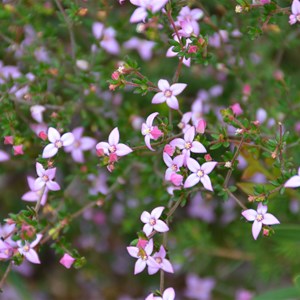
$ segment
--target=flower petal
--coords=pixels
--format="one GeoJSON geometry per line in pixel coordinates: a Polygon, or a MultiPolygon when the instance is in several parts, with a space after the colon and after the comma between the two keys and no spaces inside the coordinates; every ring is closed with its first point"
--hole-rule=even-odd
{"type": "Polygon", "coordinates": [[[113,129],[110,134],[108,138],[108,142],[111,146],[113,145],[117,145],[119,142],[119,137],[120,139],[119,132],[119,131],[117,127],[113,129]]]}
{"type": "Polygon", "coordinates": [[[140,219],[143,223],[148,223],[151,217],[149,212],[145,211],[141,214],[140,219]]]}
{"type": "Polygon", "coordinates": [[[179,109],[179,105],[178,100],[175,96],[171,96],[170,98],[167,98],[166,103],[167,101],[167,105],[171,108],[175,110],[178,110],[179,109]]]}
{"type": "Polygon", "coordinates": [[[175,298],[175,293],[174,289],[170,287],[171,288],[166,289],[163,294],[163,300],[174,300],[175,298]]]}
{"type": "Polygon", "coordinates": [[[176,83],[176,84],[171,85],[170,89],[175,96],[178,95],[186,88],[187,84],[180,83],[176,83]]]}
{"type": "Polygon", "coordinates": [[[35,191],[37,191],[41,189],[45,186],[45,181],[41,178],[40,177],[36,179],[34,185],[35,191]]]}
{"type": "Polygon", "coordinates": [[[151,217],[157,219],[159,219],[164,209],[164,207],[160,206],[162,207],[157,207],[152,210],[151,213],[151,217]]]}
{"type": "Polygon", "coordinates": [[[37,162],[36,165],[36,171],[38,176],[41,177],[44,175],[45,170],[42,165],[43,164],[41,164],[37,162]]]}
{"type": "Polygon", "coordinates": [[[296,188],[300,186],[300,176],[298,175],[296,175],[292,177],[284,184],[284,187],[291,188],[296,188]]]}
{"type": "Polygon", "coordinates": [[[213,189],[211,181],[208,175],[205,175],[201,177],[200,180],[202,183],[205,189],[210,190],[208,191],[213,191],[213,189]]]}
{"type": "Polygon", "coordinates": [[[152,103],[151,101],[152,104],[157,104],[162,103],[166,101],[166,97],[165,97],[163,92],[158,92],[157,95],[156,93],[152,99],[152,103]]]}
{"type": "Polygon", "coordinates": [[[259,222],[255,220],[252,226],[252,234],[254,239],[256,240],[262,228],[262,222],[259,222]]]}
{"type": "Polygon", "coordinates": [[[132,152],[133,150],[128,146],[124,144],[120,143],[116,145],[116,151],[115,153],[119,156],[124,156],[132,152]]]}
{"type": "Polygon", "coordinates": [[[47,186],[49,190],[56,191],[60,190],[61,189],[58,183],[54,181],[50,180],[46,183],[46,187],[47,186]]]}
{"type": "Polygon", "coordinates": [[[155,151],[152,147],[150,142],[151,140],[151,139],[150,135],[145,135],[144,142],[145,140],[145,144],[149,150],[154,151],[155,151]]]}
{"type": "Polygon", "coordinates": [[[91,149],[95,146],[96,142],[97,141],[93,138],[89,137],[82,137],[80,140],[80,149],[84,151],[90,150],[91,149]]]}
{"type": "Polygon", "coordinates": [[[255,210],[251,209],[248,209],[244,211],[243,210],[242,215],[249,221],[254,221],[256,219],[257,213],[255,210]]]}
{"type": "Polygon", "coordinates": [[[197,175],[193,173],[194,174],[189,175],[184,184],[184,188],[188,188],[193,186],[199,183],[200,179],[197,175]]]}
{"type": "Polygon", "coordinates": [[[37,254],[35,250],[31,249],[27,252],[25,252],[23,253],[27,260],[35,264],[39,264],[41,263],[37,254]]]}
{"type": "Polygon", "coordinates": [[[69,132],[70,133],[66,133],[62,135],[61,140],[63,144],[63,146],[69,146],[73,144],[75,139],[73,134],[69,132]]]}
{"type": "Polygon", "coordinates": [[[138,259],[135,264],[134,273],[135,275],[142,272],[145,269],[146,265],[146,261],[142,260],[143,259],[138,259]]]}
{"type": "Polygon", "coordinates": [[[56,155],[58,151],[58,148],[55,147],[54,144],[48,144],[44,149],[42,155],[43,158],[50,158],[56,155]]]}
{"type": "Polygon", "coordinates": [[[168,81],[164,79],[160,79],[158,82],[158,88],[162,91],[164,92],[165,91],[169,89],[170,89],[170,85],[168,81]]]}
{"type": "Polygon", "coordinates": [[[157,220],[155,226],[154,224],[154,229],[159,232],[165,232],[169,231],[169,228],[166,223],[161,220],[157,220]]]}
{"type": "Polygon", "coordinates": [[[259,214],[263,214],[264,215],[267,211],[268,208],[265,204],[264,206],[261,202],[258,204],[257,211],[259,214]]]}
{"type": "Polygon", "coordinates": [[[143,231],[146,235],[147,237],[151,234],[153,230],[153,226],[152,226],[148,223],[146,223],[143,227],[143,231]]]}
{"type": "Polygon", "coordinates": [[[154,118],[160,113],[157,112],[155,112],[151,114],[147,117],[146,122],[147,126],[150,127],[152,126],[154,118]]]}
{"type": "Polygon", "coordinates": [[[137,247],[129,246],[128,248],[127,246],[127,250],[129,254],[129,255],[135,258],[138,258],[139,248],[137,247]]]}
{"type": "Polygon", "coordinates": [[[202,164],[201,166],[201,170],[203,170],[205,174],[207,174],[211,173],[213,169],[214,169],[217,164],[218,163],[213,161],[211,162],[207,162],[202,164]]]}
{"type": "Polygon", "coordinates": [[[184,135],[184,139],[187,143],[188,142],[192,143],[194,139],[195,135],[195,127],[193,126],[189,128],[184,135]]]}
{"type": "Polygon", "coordinates": [[[60,140],[60,136],[61,138],[60,134],[55,128],[51,127],[48,130],[48,139],[51,143],[55,143],[58,140],[60,140]]]}
{"type": "Polygon", "coordinates": [[[279,220],[276,217],[269,213],[265,213],[267,214],[264,214],[264,219],[262,221],[263,224],[268,225],[280,224],[279,220]]]}
{"type": "Polygon", "coordinates": [[[142,7],[140,7],[136,9],[133,13],[130,18],[130,23],[136,23],[142,21],[144,21],[146,19],[147,15],[147,11],[142,7]]]}
{"type": "Polygon", "coordinates": [[[199,164],[195,159],[188,157],[187,160],[187,166],[190,171],[194,173],[198,172],[201,168],[199,164]]]}
{"type": "Polygon", "coordinates": [[[170,142],[170,145],[173,147],[178,147],[179,149],[183,149],[185,146],[185,140],[184,140],[181,138],[176,138],[170,142]]]}
{"type": "MultiPolygon", "coordinates": [[[[195,153],[206,153],[207,151],[205,147],[199,142],[197,141],[193,141],[192,144],[192,146],[190,150],[195,153]]],[[[190,127],[193,128],[195,127],[190,127]]]]}
{"type": "Polygon", "coordinates": [[[164,271],[170,273],[174,273],[174,270],[172,265],[169,260],[165,259],[163,259],[161,266],[164,271]]]}
{"type": "Polygon", "coordinates": [[[74,129],[73,128],[72,134],[73,132],[74,137],[76,140],[80,140],[82,136],[84,129],[83,127],[78,127],[74,129]]]}

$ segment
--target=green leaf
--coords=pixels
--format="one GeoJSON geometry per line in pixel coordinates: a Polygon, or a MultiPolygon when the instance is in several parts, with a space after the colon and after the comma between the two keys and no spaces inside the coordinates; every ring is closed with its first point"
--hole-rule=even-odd
{"type": "Polygon", "coordinates": [[[300,296],[300,292],[294,287],[290,287],[286,288],[283,288],[271,291],[268,292],[253,298],[253,300],[298,300],[300,296]]]}

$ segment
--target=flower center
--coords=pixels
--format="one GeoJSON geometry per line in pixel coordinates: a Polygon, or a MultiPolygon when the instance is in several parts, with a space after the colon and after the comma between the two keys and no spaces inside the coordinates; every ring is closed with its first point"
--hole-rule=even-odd
{"type": "Polygon", "coordinates": [[[202,170],[198,170],[197,175],[199,177],[203,177],[204,176],[204,172],[202,170]]]}
{"type": "Polygon", "coordinates": [[[56,148],[60,148],[64,145],[63,144],[61,140],[57,140],[54,145],[55,145],[56,148]]]}
{"type": "Polygon", "coordinates": [[[300,15],[299,13],[296,17],[297,21],[300,22],[300,15]]]}
{"type": "Polygon", "coordinates": [[[138,257],[139,257],[144,261],[146,261],[148,259],[148,255],[146,254],[145,250],[140,248],[139,252],[138,253],[138,257]]]}
{"type": "Polygon", "coordinates": [[[262,214],[257,214],[256,219],[258,221],[262,221],[264,218],[262,214]]]}
{"type": "Polygon", "coordinates": [[[181,122],[178,124],[178,128],[183,129],[185,127],[185,123],[181,122]]]}
{"type": "Polygon", "coordinates": [[[116,147],[114,146],[110,146],[109,149],[110,152],[113,153],[116,151],[116,147]]]}
{"type": "Polygon", "coordinates": [[[42,180],[46,182],[50,179],[49,178],[47,175],[43,175],[42,179],[44,179],[42,180]]]}
{"type": "Polygon", "coordinates": [[[156,257],[155,260],[158,264],[161,264],[162,262],[162,258],[160,257],[156,257]]]}
{"type": "Polygon", "coordinates": [[[152,218],[149,220],[149,224],[152,226],[154,226],[156,223],[156,219],[152,218]]]}
{"type": "Polygon", "coordinates": [[[30,248],[29,245],[25,245],[23,248],[24,251],[27,252],[31,249],[30,248]]]}
{"type": "Polygon", "coordinates": [[[81,142],[79,141],[75,141],[74,144],[74,148],[79,148],[81,144],[81,142]]]}
{"type": "Polygon", "coordinates": [[[192,144],[193,143],[188,142],[186,143],[185,144],[185,149],[189,150],[190,148],[191,150],[192,144]]]}
{"type": "Polygon", "coordinates": [[[177,171],[178,168],[176,164],[173,164],[171,167],[172,171],[177,171]]]}
{"type": "Polygon", "coordinates": [[[164,92],[164,96],[168,98],[172,96],[172,91],[171,90],[167,90],[164,92]]]}
{"type": "Polygon", "coordinates": [[[147,135],[151,133],[151,128],[148,128],[143,131],[143,135],[147,135]]]}

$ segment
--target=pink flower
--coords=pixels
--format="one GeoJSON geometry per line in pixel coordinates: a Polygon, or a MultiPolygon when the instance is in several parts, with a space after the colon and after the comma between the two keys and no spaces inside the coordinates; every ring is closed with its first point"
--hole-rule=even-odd
{"type": "Polygon", "coordinates": [[[238,116],[244,113],[243,112],[243,111],[239,103],[236,103],[230,106],[230,107],[235,115],[238,116]]]}
{"type": "Polygon", "coordinates": [[[31,106],[30,110],[32,118],[39,123],[42,123],[43,121],[43,112],[45,111],[45,107],[40,105],[33,105],[35,106],[31,106]]]}
{"type": "MultiPolygon", "coordinates": [[[[167,50],[166,57],[176,57],[178,54],[178,52],[173,52],[174,46],[172,46],[167,50]]],[[[183,64],[188,67],[190,67],[191,63],[191,58],[185,58],[184,56],[183,60],[183,64]]],[[[184,48],[188,48],[190,46],[188,45],[192,43],[192,41],[188,38],[187,37],[184,48]]],[[[174,37],[174,39],[176,42],[180,42],[176,34],[174,37]]]]}
{"type": "Polygon", "coordinates": [[[8,145],[7,144],[13,145],[13,140],[14,140],[13,136],[5,136],[4,139],[4,144],[8,145]]]}
{"type": "Polygon", "coordinates": [[[138,52],[141,58],[146,61],[150,60],[152,56],[152,50],[155,45],[155,42],[146,40],[139,39],[135,37],[132,38],[123,44],[123,46],[127,49],[136,49],[138,52]]]}
{"type": "Polygon", "coordinates": [[[187,158],[187,166],[191,172],[194,172],[190,175],[189,175],[185,182],[184,187],[184,188],[188,188],[193,186],[197,184],[201,181],[205,189],[210,190],[208,191],[213,191],[213,190],[210,178],[209,178],[208,174],[210,174],[217,164],[218,163],[213,161],[211,162],[207,162],[202,164],[202,167],[195,159],[191,158],[187,158]]]}
{"type": "Polygon", "coordinates": [[[70,268],[75,261],[75,259],[67,253],[65,253],[63,257],[60,259],[60,263],[65,267],[68,269],[70,269],[70,268]]]}
{"type": "Polygon", "coordinates": [[[56,168],[52,168],[45,170],[41,164],[37,162],[36,165],[36,170],[37,174],[39,177],[35,180],[34,184],[34,188],[37,192],[37,190],[41,190],[45,185],[49,190],[56,191],[60,190],[60,187],[58,183],[54,181],[53,180],[55,176],[56,172],[56,168]]]}
{"type": "Polygon", "coordinates": [[[199,35],[200,31],[200,28],[198,22],[204,15],[203,11],[200,9],[194,8],[196,9],[191,9],[187,6],[184,6],[180,11],[178,16],[177,19],[179,24],[182,25],[182,23],[188,23],[188,26],[191,27],[189,36],[192,34],[190,33],[196,34],[194,35],[199,35]]]}
{"type": "Polygon", "coordinates": [[[130,0],[130,2],[134,5],[139,6],[133,13],[131,16],[130,21],[132,23],[136,23],[142,21],[144,22],[148,14],[147,10],[149,10],[153,13],[155,13],[161,10],[165,5],[168,1],[169,0],[130,0]]]}
{"type": "Polygon", "coordinates": [[[145,211],[142,213],[140,218],[143,223],[145,223],[144,227],[143,228],[144,233],[148,236],[152,233],[153,230],[156,230],[158,232],[165,232],[169,230],[169,228],[166,223],[160,220],[159,219],[164,209],[164,207],[158,207],[154,209],[153,209],[151,213],[145,211]]]}
{"type": "Polygon", "coordinates": [[[69,146],[65,147],[65,151],[67,152],[71,152],[72,157],[74,161],[79,163],[83,163],[84,161],[83,151],[91,150],[95,145],[96,143],[95,139],[88,137],[82,137],[83,131],[83,127],[76,127],[72,132],[72,133],[74,137],[74,143],[69,146]]]}
{"type": "Polygon", "coordinates": [[[209,300],[213,297],[211,297],[211,292],[214,287],[216,283],[214,279],[210,277],[205,278],[201,278],[199,277],[195,274],[188,274],[187,278],[186,279],[186,289],[184,295],[189,298],[191,298],[197,300],[209,300]]]}
{"type": "Polygon", "coordinates": [[[74,136],[71,132],[66,133],[61,136],[59,132],[55,129],[55,128],[51,127],[48,130],[48,139],[51,143],[46,146],[43,151],[42,157],[45,158],[50,158],[56,155],[59,149],[62,147],[70,146],[74,141],[74,136]]]}
{"type": "Polygon", "coordinates": [[[13,248],[8,242],[4,241],[1,238],[0,240],[0,260],[6,260],[12,257],[14,252],[13,249],[13,248]]]}
{"type": "Polygon", "coordinates": [[[292,176],[284,185],[284,187],[291,188],[296,188],[300,186],[300,168],[298,168],[298,175],[292,176]]]}
{"type": "Polygon", "coordinates": [[[151,147],[150,140],[152,139],[156,140],[164,134],[159,130],[157,126],[153,126],[153,121],[155,117],[160,113],[156,112],[151,114],[150,114],[146,120],[146,121],[147,122],[142,124],[141,132],[145,137],[145,143],[148,148],[152,151],[156,151],[151,147]]]}
{"type": "Polygon", "coordinates": [[[22,241],[22,240],[17,241],[18,249],[17,249],[20,254],[24,256],[29,261],[36,264],[40,264],[40,261],[37,253],[34,249],[34,248],[40,241],[42,237],[42,234],[37,234],[37,235],[36,239],[32,242],[30,243],[26,241],[22,241]]]}
{"type": "Polygon", "coordinates": [[[97,152],[102,151],[107,155],[114,154],[118,156],[124,156],[132,152],[132,149],[126,145],[118,142],[120,138],[119,135],[119,131],[117,127],[113,129],[108,138],[108,143],[106,142],[99,142],[96,146],[96,148],[97,152]]]}
{"type": "Polygon", "coordinates": [[[161,78],[158,82],[158,88],[159,88],[161,92],[159,92],[152,98],[152,102],[153,104],[157,104],[165,102],[167,102],[167,105],[171,108],[177,110],[179,109],[178,99],[175,96],[179,95],[182,91],[186,88],[187,84],[181,83],[176,83],[170,86],[170,85],[167,80],[161,78]]]}
{"type": "Polygon", "coordinates": [[[22,145],[17,145],[13,146],[14,154],[15,156],[19,155],[23,155],[24,153],[23,149],[23,145],[21,144],[22,145]]]}
{"type": "Polygon", "coordinates": [[[206,153],[206,149],[205,148],[200,142],[196,141],[194,141],[195,133],[195,128],[193,125],[184,135],[184,139],[180,138],[175,139],[170,142],[170,146],[177,147],[182,150],[182,154],[185,156],[184,163],[185,164],[186,163],[186,159],[189,157],[191,152],[196,153],[206,153]]]}
{"type": "Polygon", "coordinates": [[[45,205],[45,204],[47,200],[48,188],[46,187],[43,192],[43,188],[39,189],[36,189],[35,184],[35,180],[33,177],[29,176],[27,178],[28,185],[30,189],[30,191],[26,192],[22,197],[21,199],[25,201],[34,202],[36,202],[40,199],[42,191],[43,193],[43,194],[41,200],[41,205],[45,205]]]}
{"type": "Polygon", "coordinates": [[[154,294],[152,293],[144,300],[174,300],[175,298],[175,292],[173,288],[171,287],[170,287],[166,289],[163,294],[162,297],[152,295],[154,294]]]}
{"type": "Polygon", "coordinates": [[[163,159],[168,168],[167,169],[165,173],[165,180],[169,181],[170,179],[171,181],[171,175],[179,171],[180,169],[183,165],[184,156],[182,155],[180,155],[176,156],[173,160],[167,153],[163,153],[163,159]]]}
{"type": "Polygon", "coordinates": [[[289,17],[289,24],[292,25],[298,22],[300,22],[300,1],[298,0],[293,0],[291,8],[292,13],[289,17]]]}
{"type": "Polygon", "coordinates": [[[173,156],[173,155],[175,151],[175,150],[170,144],[166,144],[164,148],[163,152],[169,154],[167,155],[173,156]]]}
{"type": "Polygon", "coordinates": [[[183,134],[184,133],[191,128],[191,125],[189,123],[191,120],[192,116],[192,112],[186,112],[188,113],[184,113],[180,122],[178,125],[179,128],[182,129],[183,134]]]}
{"type": "Polygon", "coordinates": [[[268,207],[260,202],[258,205],[257,211],[250,209],[243,211],[242,214],[248,221],[254,221],[253,225],[252,226],[252,234],[254,239],[256,240],[262,228],[262,225],[269,225],[280,224],[280,223],[277,218],[272,215],[273,214],[267,213],[267,211],[268,207]]]}
{"type": "Polygon", "coordinates": [[[183,176],[179,174],[175,173],[173,173],[172,175],[171,173],[170,181],[171,181],[173,185],[177,186],[177,187],[182,185],[183,181],[183,176]]]}
{"type": "Polygon", "coordinates": [[[174,271],[170,261],[165,258],[166,256],[166,252],[163,246],[161,244],[159,252],[154,253],[152,256],[155,260],[157,262],[157,266],[155,267],[148,266],[148,271],[150,275],[157,273],[160,269],[164,270],[166,272],[170,273],[174,273],[174,271]]]}
{"type": "Polygon", "coordinates": [[[137,260],[135,264],[134,273],[135,275],[143,271],[146,267],[146,266],[154,268],[158,266],[155,260],[151,255],[153,251],[153,239],[150,239],[148,243],[145,247],[146,248],[140,248],[132,246],[127,247],[127,250],[130,256],[131,256],[138,259],[137,260]]]}

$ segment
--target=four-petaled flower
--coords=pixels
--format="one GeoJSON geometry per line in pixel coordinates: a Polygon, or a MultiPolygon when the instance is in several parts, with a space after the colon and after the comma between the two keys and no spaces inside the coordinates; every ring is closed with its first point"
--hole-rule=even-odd
{"type": "Polygon", "coordinates": [[[186,161],[189,156],[190,158],[190,152],[197,153],[205,153],[207,152],[205,148],[200,142],[196,141],[194,141],[195,133],[195,128],[193,125],[192,127],[188,129],[184,135],[184,139],[180,138],[175,139],[170,142],[170,146],[177,147],[182,150],[182,154],[185,156],[184,159],[184,164],[186,164],[186,161]]]}
{"type": "Polygon", "coordinates": [[[55,128],[51,127],[48,130],[48,139],[51,143],[46,146],[43,151],[42,157],[45,158],[50,158],[56,155],[59,149],[62,147],[70,146],[74,141],[74,136],[71,132],[66,133],[61,136],[59,132],[55,129],[55,128]]]}
{"type": "Polygon", "coordinates": [[[37,202],[40,198],[41,196],[41,205],[45,205],[45,204],[47,200],[48,190],[47,185],[45,188],[43,192],[43,188],[39,189],[36,189],[35,184],[35,180],[33,177],[29,176],[27,178],[28,185],[30,189],[30,191],[29,191],[24,194],[23,195],[21,199],[25,201],[33,202],[37,202]]]}
{"type": "Polygon", "coordinates": [[[72,133],[74,137],[74,142],[69,146],[65,147],[65,151],[67,152],[71,152],[72,157],[74,161],[79,163],[83,163],[84,161],[83,151],[86,151],[91,149],[95,146],[96,142],[94,138],[88,137],[82,137],[83,131],[83,127],[76,127],[72,132],[72,133]]]}
{"type": "Polygon", "coordinates": [[[171,175],[179,171],[183,164],[184,158],[184,156],[183,155],[179,155],[177,156],[173,159],[166,153],[164,151],[163,155],[163,159],[168,168],[167,169],[165,173],[165,180],[170,181],[171,179],[171,175]]]}
{"type": "Polygon", "coordinates": [[[63,257],[60,260],[60,264],[61,264],[68,269],[70,269],[70,268],[75,261],[75,259],[67,253],[65,253],[63,257]]]}
{"type": "Polygon", "coordinates": [[[242,215],[249,221],[254,221],[252,227],[252,234],[254,239],[256,240],[262,228],[262,225],[269,225],[280,224],[280,223],[277,218],[272,215],[273,214],[267,213],[267,211],[268,207],[260,202],[257,208],[257,212],[253,209],[248,209],[242,212],[242,215]]]}
{"type": "Polygon", "coordinates": [[[144,300],[174,300],[175,298],[175,292],[173,288],[171,287],[170,287],[166,289],[163,294],[162,297],[158,296],[154,296],[154,294],[152,293],[144,300]]]}
{"type": "Polygon", "coordinates": [[[292,25],[298,22],[300,22],[300,1],[298,0],[293,0],[293,2],[291,8],[292,13],[289,17],[289,24],[292,25]]]}
{"type": "Polygon", "coordinates": [[[151,211],[151,215],[150,213],[145,211],[142,213],[140,218],[143,223],[145,223],[144,227],[143,228],[144,233],[148,236],[152,233],[153,230],[156,230],[158,232],[165,232],[169,230],[169,228],[166,223],[159,219],[164,209],[164,207],[157,207],[151,211]]]}
{"type": "Polygon", "coordinates": [[[291,188],[296,188],[300,186],[300,168],[298,168],[298,175],[295,175],[290,178],[284,185],[284,187],[291,188]]]}
{"type": "Polygon", "coordinates": [[[120,137],[118,128],[117,127],[113,129],[108,138],[108,143],[106,142],[99,142],[96,146],[97,152],[104,152],[104,154],[111,156],[111,155],[124,156],[132,152],[132,149],[128,146],[119,142],[120,137]]]}
{"type": "Polygon", "coordinates": [[[36,165],[36,170],[37,174],[39,177],[35,180],[34,184],[34,188],[37,192],[37,190],[41,190],[45,185],[49,190],[56,191],[60,190],[60,187],[58,183],[54,181],[53,180],[55,176],[56,172],[56,168],[50,168],[46,170],[45,170],[41,164],[37,162],[36,165]]]}
{"type": "Polygon", "coordinates": [[[152,139],[156,140],[164,134],[159,130],[157,126],[153,126],[153,122],[155,117],[160,113],[156,112],[151,114],[150,114],[146,120],[146,121],[147,122],[142,124],[141,132],[145,137],[145,142],[146,146],[152,151],[156,151],[151,147],[150,140],[152,139]]]}
{"type": "Polygon", "coordinates": [[[192,173],[192,174],[188,176],[184,184],[184,188],[188,188],[193,186],[200,182],[200,180],[204,187],[204,188],[210,191],[214,191],[213,190],[210,178],[209,178],[208,174],[210,174],[217,164],[217,162],[212,161],[203,163],[202,166],[194,159],[192,158],[188,158],[187,161],[187,166],[192,173]]]}
{"type": "Polygon", "coordinates": [[[136,247],[132,246],[127,247],[127,250],[130,256],[131,256],[138,259],[137,260],[135,264],[134,273],[135,275],[143,271],[147,265],[151,267],[157,267],[157,264],[155,260],[151,255],[153,251],[153,239],[150,239],[147,245],[143,248],[136,247]]]}
{"type": "Polygon", "coordinates": [[[176,97],[178,95],[186,88],[187,84],[181,83],[176,83],[170,86],[169,82],[168,81],[164,79],[160,79],[158,82],[158,87],[160,91],[152,98],[152,103],[155,104],[166,102],[169,107],[173,109],[178,110],[179,109],[179,105],[178,100],[176,97]]]}
{"type": "Polygon", "coordinates": [[[17,249],[20,254],[24,256],[29,261],[35,264],[40,264],[40,261],[37,253],[34,249],[34,248],[40,241],[42,237],[42,234],[38,234],[37,233],[36,238],[33,242],[29,243],[28,241],[23,241],[21,240],[17,241],[18,249],[17,249]]]}
{"type": "Polygon", "coordinates": [[[154,253],[152,256],[155,260],[157,264],[158,265],[154,267],[152,266],[148,266],[148,271],[150,275],[157,273],[160,269],[161,269],[166,272],[170,273],[174,273],[173,267],[168,259],[164,258],[166,257],[166,252],[163,246],[161,244],[159,251],[159,252],[154,253]]]}

